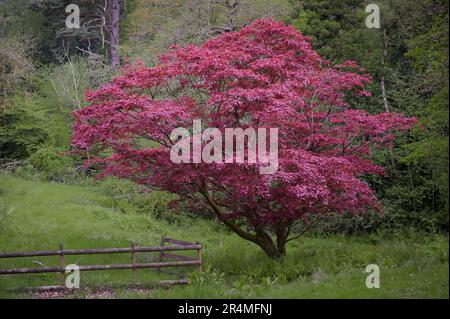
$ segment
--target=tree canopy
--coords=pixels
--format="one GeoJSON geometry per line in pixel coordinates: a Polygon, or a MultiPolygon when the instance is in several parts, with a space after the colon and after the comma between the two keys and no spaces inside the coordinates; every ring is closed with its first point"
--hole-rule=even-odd
{"type": "MultiPolygon", "coordinates": [[[[128,178],[151,187],[166,190],[207,206],[217,218],[240,236],[257,244],[270,256],[284,256],[286,243],[296,236],[290,232],[295,222],[313,214],[325,214],[329,212],[363,213],[370,209],[379,209],[375,194],[361,177],[368,174],[381,174],[383,168],[370,161],[371,147],[386,147],[393,139],[392,131],[403,131],[412,127],[416,120],[391,113],[373,115],[361,110],[349,109],[346,100],[347,95],[371,95],[364,89],[370,78],[352,60],[333,66],[314,51],[309,40],[293,27],[266,18],[255,22],[239,31],[222,34],[200,46],[175,47],[167,54],[162,56],[160,64],[154,67],[139,65],[130,66],[110,83],[88,94],[89,106],[75,112],[73,147],[83,155],[90,154],[86,165],[95,165],[106,175],[128,178]],[[194,119],[200,119],[207,127],[216,129],[223,134],[226,128],[279,128],[279,167],[275,173],[267,175],[259,174],[258,166],[265,165],[260,157],[256,163],[224,163],[220,160],[213,163],[173,163],[170,157],[170,150],[175,141],[171,137],[171,132],[178,127],[191,128],[194,119]],[[276,235],[275,244],[270,235],[272,229],[276,235]],[[157,142],[157,147],[148,146],[150,142],[157,142]]],[[[203,139],[204,148],[210,139],[203,139]]]]}

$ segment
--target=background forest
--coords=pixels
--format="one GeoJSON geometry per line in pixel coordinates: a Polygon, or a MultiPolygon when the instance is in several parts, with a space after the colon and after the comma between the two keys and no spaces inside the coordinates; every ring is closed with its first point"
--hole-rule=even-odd
{"type": "MultiPolygon", "coordinates": [[[[448,297],[448,175],[449,171],[448,108],[448,2],[444,0],[389,0],[377,1],[343,0],[78,0],[0,0],[0,251],[28,250],[56,245],[57,238],[76,247],[103,244],[107,246],[132,240],[142,243],[155,242],[165,232],[202,241],[211,248],[204,274],[194,274],[193,285],[187,288],[152,292],[152,296],[171,297],[183,296],[280,297],[448,297]],[[123,65],[139,60],[151,66],[156,64],[158,55],[166,52],[171,45],[200,44],[221,33],[238,30],[255,20],[265,17],[273,17],[293,26],[311,38],[315,49],[334,64],[349,60],[355,60],[373,76],[373,82],[368,88],[372,95],[369,99],[354,98],[349,102],[353,108],[363,108],[371,113],[396,112],[417,117],[420,123],[412,132],[397,139],[395,146],[375,153],[376,162],[387,168],[385,175],[366,178],[383,205],[383,214],[335,215],[324,218],[301,240],[290,248],[299,252],[287,257],[282,266],[251,249],[245,259],[233,255],[233,250],[243,244],[226,230],[212,223],[209,217],[185,209],[185,214],[172,211],[168,204],[172,194],[145,191],[131,183],[115,179],[95,180],[78,159],[69,155],[73,123],[72,112],[87,105],[84,94],[87,89],[94,89],[111,80],[123,65]],[[399,279],[387,289],[369,294],[365,287],[352,290],[361,280],[352,270],[375,260],[389,268],[391,277],[399,279]],[[80,6],[81,25],[80,29],[67,29],[65,7],[74,2],[80,6]],[[370,3],[379,4],[381,16],[381,28],[367,29],[365,7],[370,3]],[[75,226],[73,234],[65,235],[69,223],[87,223],[75,226]],[[417,285],[412,289],[408,283],[408,275],[413,273],[417,285]],[[44,240],[37,244],[32,238],[41,234],[44,240]],[[194,230],[186,235],[184,227],[194,230]],[[36,220],[36,224],[28,224],[26,220],[36,220]],[[93,233],[81,233],[84,228],[93,233]]],[[[35,282],[32,277],[0,279],[0,288],[35,282]]],[[[117,275],[89,275],[87,282],[96,283],[111,280],[117,275]]],[[[116,292],[116,296],[131,296],[127,291],[116,292]]]]}

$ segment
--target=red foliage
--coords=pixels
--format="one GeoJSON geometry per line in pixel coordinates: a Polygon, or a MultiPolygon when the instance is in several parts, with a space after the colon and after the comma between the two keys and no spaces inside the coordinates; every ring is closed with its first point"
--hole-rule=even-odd
{"type": "Polygon", "coordinates": [[[349,109],[345,100],[349,94],[368,95],[364,86],[372,80],[354,62],[349,61],[337,66],[332,66],[314,51],[309,40],[294,28],[269,19],[257,21],[238,32],[226,33],[200,46],[175,47],[167,54],[161,57],[161,63],[153,68],[138,64],[126,67],[122,75],[100,89],[87,94],[90,106],[75,112],[73,148],[82,154],[90,154],[89,165],[98,164],[102,175],[112,175],[182,195],[203,203],[213,211],[219,219],[239,235],[258,244],[270,255],[283,255],[291,224],[309,215],[336,212],[362,213],[370,209],[380,209],[374,194],[362,177],[368,174],[380,174],[383,170],[369,159],[371,147],[384,147],[393,140],[393,131],[404,131],[412,126],[416,120],[391,113],[371,115],[361,110],[349,109]],[[169,154],[172,143],[168,137],[175,127],[191,127],[193,119],[201,119],[204,126],[222,129],[236,127],[279,127],[279,169],[274,175],[262,175],[258,173],[258,164],[176,164],[171,162],[169,154]],[[270,243],[269,228],[277,234],[277,247],[270,243]],[[156,141],[157,147],[148,145],[144,141],[156,141]]]}

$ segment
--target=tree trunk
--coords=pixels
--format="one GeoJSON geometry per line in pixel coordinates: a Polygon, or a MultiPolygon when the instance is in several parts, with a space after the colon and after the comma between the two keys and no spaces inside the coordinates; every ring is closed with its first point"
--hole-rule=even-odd
{"type": "Polygon", "coordinates": [[[281,241],[277,238],[277,242],[275,243],[271,236],[266,232],[264,231],[257,231],[257,234],[255,243],[262,248],[267,255],[271,258],[276,259],[282,258],[286,254],[284,237],[281,241]]]}
{"type": "MultiPolygon", "coordinates": [[[[390,108],[388,102],[385,83],[386,75],[386,69],[385,71],[386,62],[388,51],[388,38],[386,29],[383,29],[383,54],[381,60],[381,88],[384,107],[386,112],[390,112],[390,108]]],[[[389,146],[389,155],[392,168],[395,175],[396,176],[398,176],[394,152],[393,146],[389,146]]]]}
{"type": "Polygon", "coordinates": [[[120,30],[120,0],[110,0],[111,20],[110,44],[110,50],[111,66],[115,68],[115,67],[119,66],[120,62],[119,46],[120,30]]]}
{"type": "Polygon", "coordinates": [[[206,201],[206,205],[210,207],[218,219],[222,222],[232,231],[242,238],[252,242],[261,247],[268,256],[272,258],[280,258],[284,256],[286,252],[285,247],[286,243],[287,227],[283,224],[278,225],[276,231],[277,239],[275,243],[271,236],[262,227],[257,227],[254,234],[244,230],[238,225],[227,219],[222,213],[219,207],[210,193],[208,184],[205,178],[198,186],[200,191],[200,192],[204,197],[206,201]]]}
{"type": "Polygon", "coordinates": [[[285,250],[285,249],[280,250],[274,245],[272,245],[264,243],[258,243],[258,244],[270,258],[275,259],[279,259],[285,256],[286,251],[285,250]]]}
{"type": "Polygon", "coordinates": [[[388,103],[385,85],[385,68],[387,56],[388,43],[388,39],[386,30],[384,28],[383,33],[383,54],[381,60],[381,88],[384,107],[386,112],[390,112],[390,109],[388,103]]]}

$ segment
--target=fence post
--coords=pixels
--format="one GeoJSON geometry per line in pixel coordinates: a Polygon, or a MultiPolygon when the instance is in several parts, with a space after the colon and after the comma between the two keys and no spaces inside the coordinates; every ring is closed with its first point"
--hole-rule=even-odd
{"type": "MultiPolygon", "coordinates": [[[[165,246],[166,238],[166,237],[164,234],[161,238],[160,246],[165,246]]],[[[164,252],[162,251],[160,251],[159,255],[158,262],[161,262],[162,261],[164,252]]],[[[157,269],[158,274],[159,273],[161,272],[161,268],[159,266],[157,269]]]]}
{"type": "MultiPolygon", "coordinates": [[[[200,262],[199,266],[198,267],[199,272],[201,273],[202,269],[202,256],[201,249],[203,247],[200,247],[200,249],[197,250],[197,258],[200,262]]],[[[196,242],[196,244],[201,245],[200,242],[196,242]]]]}
{"type": "Polygon", "coordinates": [[[60,276],[61,286],[64,287],[65,287],[65,275],[64,250],[64,246],[61,242],[59,245],[60,255],[60,265],[61,269],[60,276]]]}
{"type": "Polygon", "coordinates": [[[135,266],[136,262],[135,253],[135,244],[133,241],[131,244],[131,254],[132,270],[132,280],[135,281],[135,266]]]}

